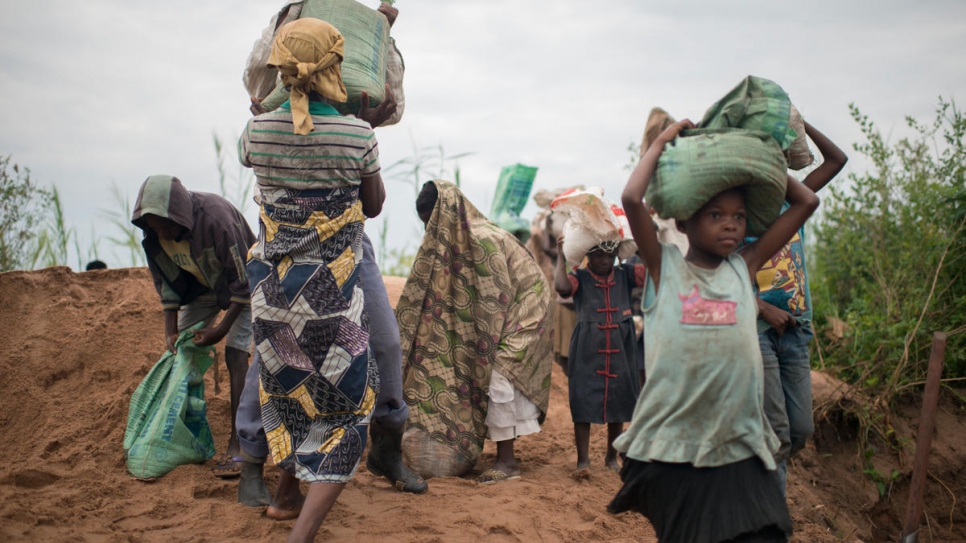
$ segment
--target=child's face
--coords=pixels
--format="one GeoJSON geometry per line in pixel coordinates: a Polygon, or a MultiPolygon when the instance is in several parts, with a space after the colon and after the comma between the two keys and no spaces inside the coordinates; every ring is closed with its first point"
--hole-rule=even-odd
{"type": "Polygon", "coordinates": [[[587,260],[588,258],[587,268],[592,272],[599,276],[608,276],[614,267],[614,260],[616,251],[605,251],[599,247],[587,253],[587,260]]]}
{"type": "Polygon", "coordinates": [[[745,237],[746,227],[746,213],[743,193],[739,190],[728,190],[717,195],[685,222],[685,230],[691,247],[708,256],[723,258],[735,251],[740,245],[745,237]]]}

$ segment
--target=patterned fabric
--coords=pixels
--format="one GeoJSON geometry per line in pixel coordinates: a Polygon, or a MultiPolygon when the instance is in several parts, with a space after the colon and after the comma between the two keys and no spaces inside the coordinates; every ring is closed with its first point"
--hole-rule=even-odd
{"type": "Polygon", "coordinates": [[[257,174],[259,187],[282,187],[302,190],[308,188],[330,188],[359,185],[362,177],[374,175],[380,171],[377,139],[369,124],[356,118],[340,116],[332,106],[312,101],[309,109],[313,116],[314,132],[303,136],[292,133],[292,114],[286,102],[278,110],[251,118],[239,141],[239,154],[242,164],[253,168],[257,174]]]}
{"type": "Polygon", "coordinates": [[[440,194],[396,310],[404,359],[404,396],[410,407],[409,424],[426,431],[435,439],[476,462],[483,447],[487,429],[485,423],[491,374],[494,368],[545,414],[548,406],[551,368],[550,287],[538,265],[519,241],[487,220],[464,196],[454,184],[434,180],[440,194]]]}
{"type": "Polygon", "coordinates": [[[366,444],[367,429],[378,389],[378,376],[368,348],[369,328],[356,266],[361,258],[364,217],[357,187],[297,191],[282,189],[262,192],[259,240],[252,249],[248,268],[252,286],[252,304],[256,352],[260,366],[260,401],[264,428],[275,463],[305,482],[345,483],[353,477],[366,444]]]}

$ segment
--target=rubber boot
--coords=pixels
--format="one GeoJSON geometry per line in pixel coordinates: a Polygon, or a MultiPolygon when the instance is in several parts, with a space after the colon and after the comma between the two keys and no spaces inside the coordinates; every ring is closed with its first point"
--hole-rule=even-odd
{"type": "Polygon", "coordinates": [[[422,494],[428,491],[428,485],[424,479],[406,467],[402,460],[401,450],[402,430],[393,430],[372,422],[369,428],[371,442],[366,464],[367,469],[373,474],[386,477],[397,491],[422,494]]]}

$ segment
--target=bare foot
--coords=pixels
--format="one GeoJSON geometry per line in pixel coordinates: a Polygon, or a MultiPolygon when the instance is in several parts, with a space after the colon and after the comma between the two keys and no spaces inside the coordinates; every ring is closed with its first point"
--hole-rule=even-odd
{"type": "Polygon", "coordinates": [[[581,481],[590,479],[591,473],[589,467],[585,467],[581,468],[579,467],[575,471],[571,473],[571,476],[574,480],[581,481]]]}
{"type": "Polygon", "coordinates": [[[298,517],[301,512],[305,498],[300,493],[299,499],[285,503],[278,503],[274,502],[268,506],[265,513],[267,517],[277,521],[294,519],[298,517]]]}
{"type": "Polygon", "coordinates": [[[605,466],[609,469],[615,471],[620,471],[621,468],[618,462],[616,457],[614,458],[605,458],[605,466]]]}

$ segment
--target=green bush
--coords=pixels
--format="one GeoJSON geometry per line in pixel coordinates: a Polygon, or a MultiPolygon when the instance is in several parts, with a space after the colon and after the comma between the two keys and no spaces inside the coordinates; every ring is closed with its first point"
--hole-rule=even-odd
{"type": "Polygon", "coordinates": [[[39,231],[50,206],[51,194],[31,181],[29,169],[10,163],[10,155],[0,157],[0,272],[28,268],[37,252],[36,243],[39,231]]]}
{"type": "Polygon", "coordinates": [[[870,172],[849,175],[849,183],[834,183],[825,191],[820,215],[812,220],[815,232],[811,276],[812,298],[817,301],[815,314],[817,361],[851,383],[860,384],[888,405],[899,395],[924,383],[933,331],[948,332],[944,379],[966,378],[966,227],[966,187],[964,169],[966,162],[966,118],[953,104],[940,98],[934,122],[925,124],[906,118],[913,135],[890,145],[876,126],[853,105],[849,107],[867,142],[854,145],[854,150],[871,160],[870,172]]]}

